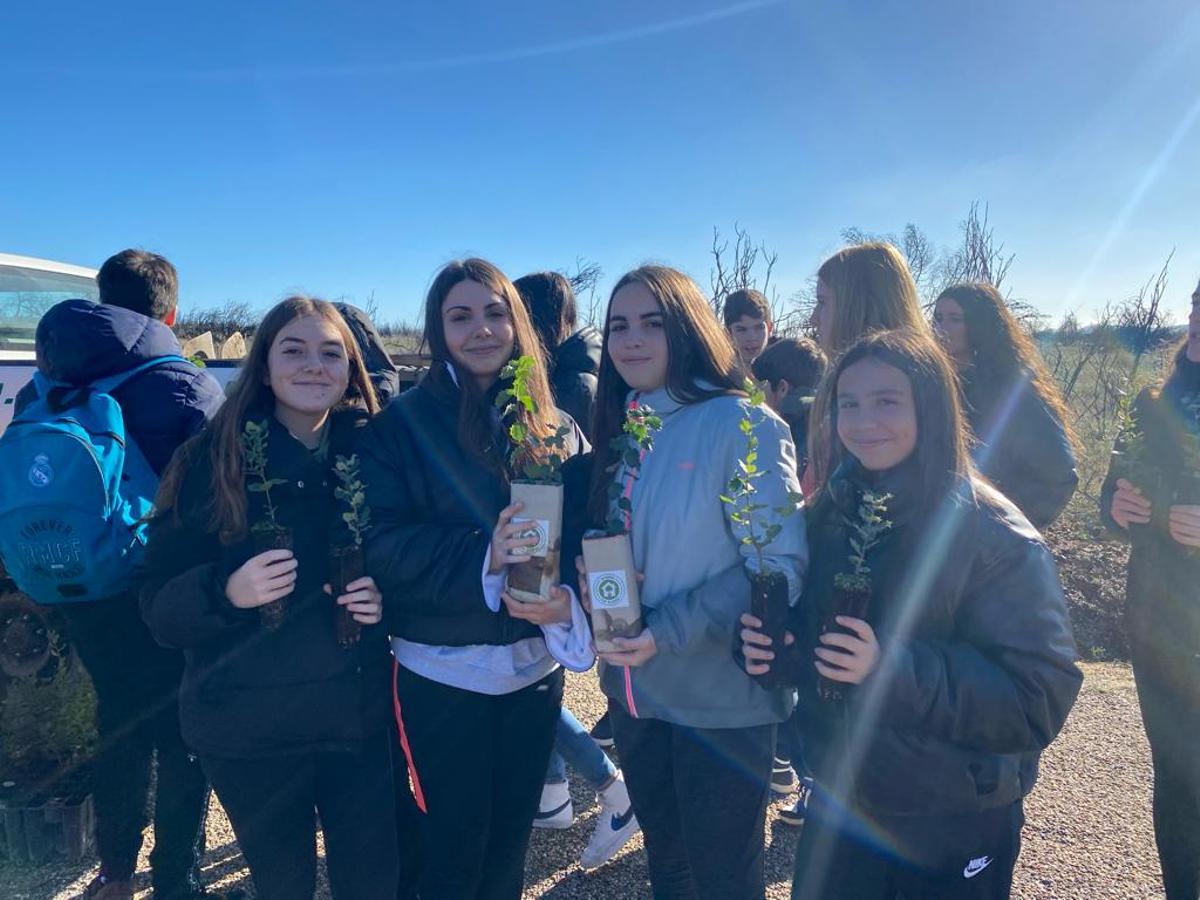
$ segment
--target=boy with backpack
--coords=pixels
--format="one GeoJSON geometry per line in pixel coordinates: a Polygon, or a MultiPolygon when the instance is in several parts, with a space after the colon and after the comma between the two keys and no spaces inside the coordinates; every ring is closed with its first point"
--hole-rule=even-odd
{"type": "Polygon", "coordinates": [[[17,396],[15,418],[0,439],[0,555],[15,584],[37,601],[60,610],[77,653],[92,678],[97,697],[98,750],[92,775],[100,872],[84,892],[85,899],[124,900],[133,896],[132,880],[142,840],[153,756],[157,751],[157,785],[154,808],[155,845],[150,857],[155,900],[187,900],[208,896],[198,881],[208,790],[204,776],[182,742],[176,705],[183,657],[154,643],[139,613],[134,572],[140,558],[142,517],[148,512],[162,472],[180,444],[202,429],[224,398],[219,383],[184,358],[171,327],[176,317],[177,274],[170,262],[157,254],[127,249],[106,261],[97,275],[101,303],[68,299],[51,308],[39,322],[36,338],[38,374],[17,396]]]}

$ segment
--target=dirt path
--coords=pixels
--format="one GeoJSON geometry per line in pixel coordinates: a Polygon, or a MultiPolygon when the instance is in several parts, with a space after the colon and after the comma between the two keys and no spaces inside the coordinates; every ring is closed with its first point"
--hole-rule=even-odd
{"type": "MultiPolygon", "coordinates": [[[[1150,817],[1151,770],[1130,670],[1119,664],[1086,664],[1084,689],[1061,737],[1045,756],[1040,783],[1028,802],[1024,846],[1013,895],[1024,900],[1162,898],[1150,817]]],[[[589,876],[576,863],[597,813],[594,798],[576,784],[573,789],[577,819],[568,832],[535,832],[528,863],[526,897],[560,900],[649,897],[640,838],[631,844],[609,865],[589,876]]],[[[8,900],[73,900],[95,871],[93,865],[66,868],[12,869],[0,872],[0,895],[8,900]]],[[[214,808],[208,823],[210,853],[206,863],[206,881],[224,886],[248,887],[248,879],[223,812],[214,808]]],[[[795,833],[774,819],[783,802],[773,803],[768,828],[768,894],[772,899],[789,897],[795,833]]],[[[598,717],[603,706],[592,677],[572,677],[567,694],[572,708],[587,725],[598,717]]],[[[141,859],[139,900],[150,900],[146,862],[149,841],[141,859]]]]}

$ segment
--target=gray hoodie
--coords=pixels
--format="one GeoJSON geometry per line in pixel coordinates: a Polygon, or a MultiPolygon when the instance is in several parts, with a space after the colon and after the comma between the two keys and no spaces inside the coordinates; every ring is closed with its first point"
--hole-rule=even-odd
{"type": "MultiPolygon", "coordinates": [[[[601,664],[600,676],[603,692],[633,715],[699,728],[747,727],[782,721],[790,714],[793,701],[790,690],[766,691],[747,675],[732,656],[741,613],[749,611],[750,586],[746,572],[758,569],[755,550],[739,540],[746,530],[730,520],[731,508],[720,499],[746,450],[746,438],[738,426],[750,404],[745,399],[730,394],[683,406],[664,389],[635,398],[662,416],[663,424],[632,486],[632,546],[635,566],[644,576],[641,593],[645,621],[657,644],[657,653],[644,666],[628,668],[601,664]]],[[[787,491],[799,491],[793,446],[787,424],[763,406],[750,412],[758,441],[758,465],[767,473],[755,481],[756,501],[769,507],[760,513],[768,521],[779,521],[770,508],[787,505],[787,491]]],[[[798,599],[808,559],[802,511],[782,520],[783,530],[764,551],[768,567],[788,576],[790,603],[798,599]]]]}

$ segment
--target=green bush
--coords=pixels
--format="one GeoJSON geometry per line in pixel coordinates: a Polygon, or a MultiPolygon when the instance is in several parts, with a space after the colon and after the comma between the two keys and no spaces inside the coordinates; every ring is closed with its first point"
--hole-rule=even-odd
{"type": "Polygon", "coordinates": [[[61,669],[47,682],[30,679],[15,679],[8,684],[0,717],[0,777],[5,781],[48,783],[56,773],[72,773],[90,757],[96,742],[96,697],[90,680],[82,666],[77,662],[61,669]]]}

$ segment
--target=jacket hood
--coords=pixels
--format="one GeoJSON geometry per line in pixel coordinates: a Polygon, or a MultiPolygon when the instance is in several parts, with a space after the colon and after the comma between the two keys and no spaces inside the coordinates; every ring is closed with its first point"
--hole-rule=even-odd
{"type": "Polygon", "coordinates": [[[180,344],[172,331],[162,322],[124,308],[80,299],[70,299],[55,305],[42,318],[37,326],[36,341],[39,367],[51,378],[73,384],[82,384],[124,371],[155,358],[181,354],[180,344]]]}
{"type": "Polygon", "coordinates": [[[400,390],[398,370],[392,361],[385,344],[374,323],[365,311],[348,303],[340,302],[334,304],[344,319],[362,354],[365,367],[376,391],[381,406],[385,406],[400,390]]]}
{"type": "Polygon", "coordinates": [[[575,372],[589,374],[598,374],[602,349],[602,336],[598,330],[590,326],[584,326],[565,340],[553,353],[554,373],[560,375],[569,372],[575,372]]]}

